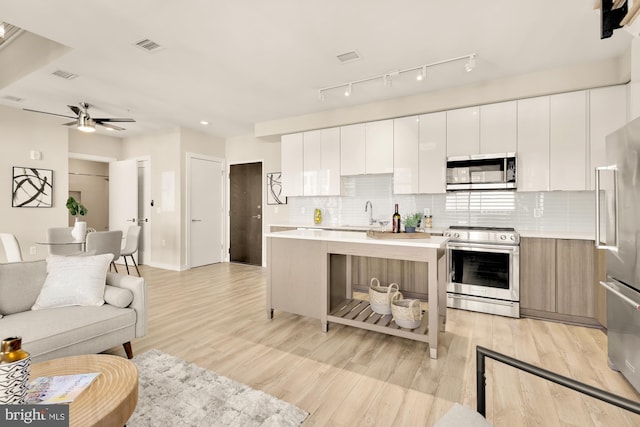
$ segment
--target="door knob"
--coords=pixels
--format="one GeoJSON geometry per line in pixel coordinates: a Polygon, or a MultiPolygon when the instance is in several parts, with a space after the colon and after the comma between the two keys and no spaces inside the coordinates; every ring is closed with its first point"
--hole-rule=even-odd
{"type": "Polygon", "coordinates": [[[203,220],[199,219],[193,219],[190,221],[195,222],[200,222],[203,220]]]}
{"type": "Polygon", "coordinates": [[[252,218],[259,219],[261,219],[261,215],[259,214],[252,216],[252,218]]]}

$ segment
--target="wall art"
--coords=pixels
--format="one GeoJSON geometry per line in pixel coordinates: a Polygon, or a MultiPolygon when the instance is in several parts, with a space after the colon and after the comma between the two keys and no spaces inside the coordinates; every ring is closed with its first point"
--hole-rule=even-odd
{"type": "Polygon", "coordinates": [[[287,204],[287,198],[282,195],[282,172],[272,172],[266,174],[267,180],[267,205],[276,205],[287,204]]]}
{"type": "Polygon", "coordinates": [[[13,167],[12,190],[12,207],[39,207],[48,208],[52,207],[53,197],[53,170],[24,167],[13,167]]]}

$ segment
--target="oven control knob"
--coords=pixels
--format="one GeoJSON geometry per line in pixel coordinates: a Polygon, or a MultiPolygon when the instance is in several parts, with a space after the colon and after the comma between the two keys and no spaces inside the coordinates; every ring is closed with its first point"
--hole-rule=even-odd
{"type": "Polygon", "coordinates": [[[510,238],[513,242],[514,241],[516,240],[514,235],[511,235],[510,238]]]}
{"type": "Polygon", "coordinates": [[[453,237],[455,238],[459,238],[460,236],[460,234],[459,233],[455,233],[453,237]]]}
{"type": "Polygon", "coordinates": [[[506,235],[500,235],[500,239],[502,240],[506,240],[506,235]]]}

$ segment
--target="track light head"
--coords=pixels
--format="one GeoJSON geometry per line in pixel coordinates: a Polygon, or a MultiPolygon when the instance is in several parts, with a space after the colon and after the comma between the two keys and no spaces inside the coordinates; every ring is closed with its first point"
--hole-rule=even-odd
{"type": "Polygon", "coordinates": [[[323,101],[325,100],[325,96],[323,91],[321,90],[319,90],[318,93],[318,100],[322,102],[323,101]]]}
{"type": "Polygon", "coordinates": [[[469,60],[465,64],[465,68],[466,72],[471,72],[475,67],[475,54],[473,54],[469,56],[469,60]]]}
{"type": "Polygon", "coordinates": [[[347,97],[351,95],[352,91],[352,83],[349,83],[344,93],[345,96],[347,97]]]}
{"type": "Polygon", "coordinates": [[[419,74],[416,76],[416,80],[418,81],[422,81],[426,79],[426,66],[423,66],[419,74]]]}

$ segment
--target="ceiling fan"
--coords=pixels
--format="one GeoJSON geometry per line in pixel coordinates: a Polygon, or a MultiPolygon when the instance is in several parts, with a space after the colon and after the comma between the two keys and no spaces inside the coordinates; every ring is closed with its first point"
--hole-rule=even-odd
{"type": "Polygon", "coordinates": [[[111,130],[125,130],[124,128],[111,124],[114,122],[135,122],[135,120],[131,118],[94,118],[89,115],[88,110],[91,106],[85,102],[79,102],[80,107],[68,105],[68,108],[71,109],[76,116],[72,116],[29,109],[23,109],[26,111],[41,113],[70,118],[74,118],[74,121],[62,124],[66,126],[72,126],[76,125],[78,130],[85,132],[95,132],[95,125],[99,125],[111,130]]]}

